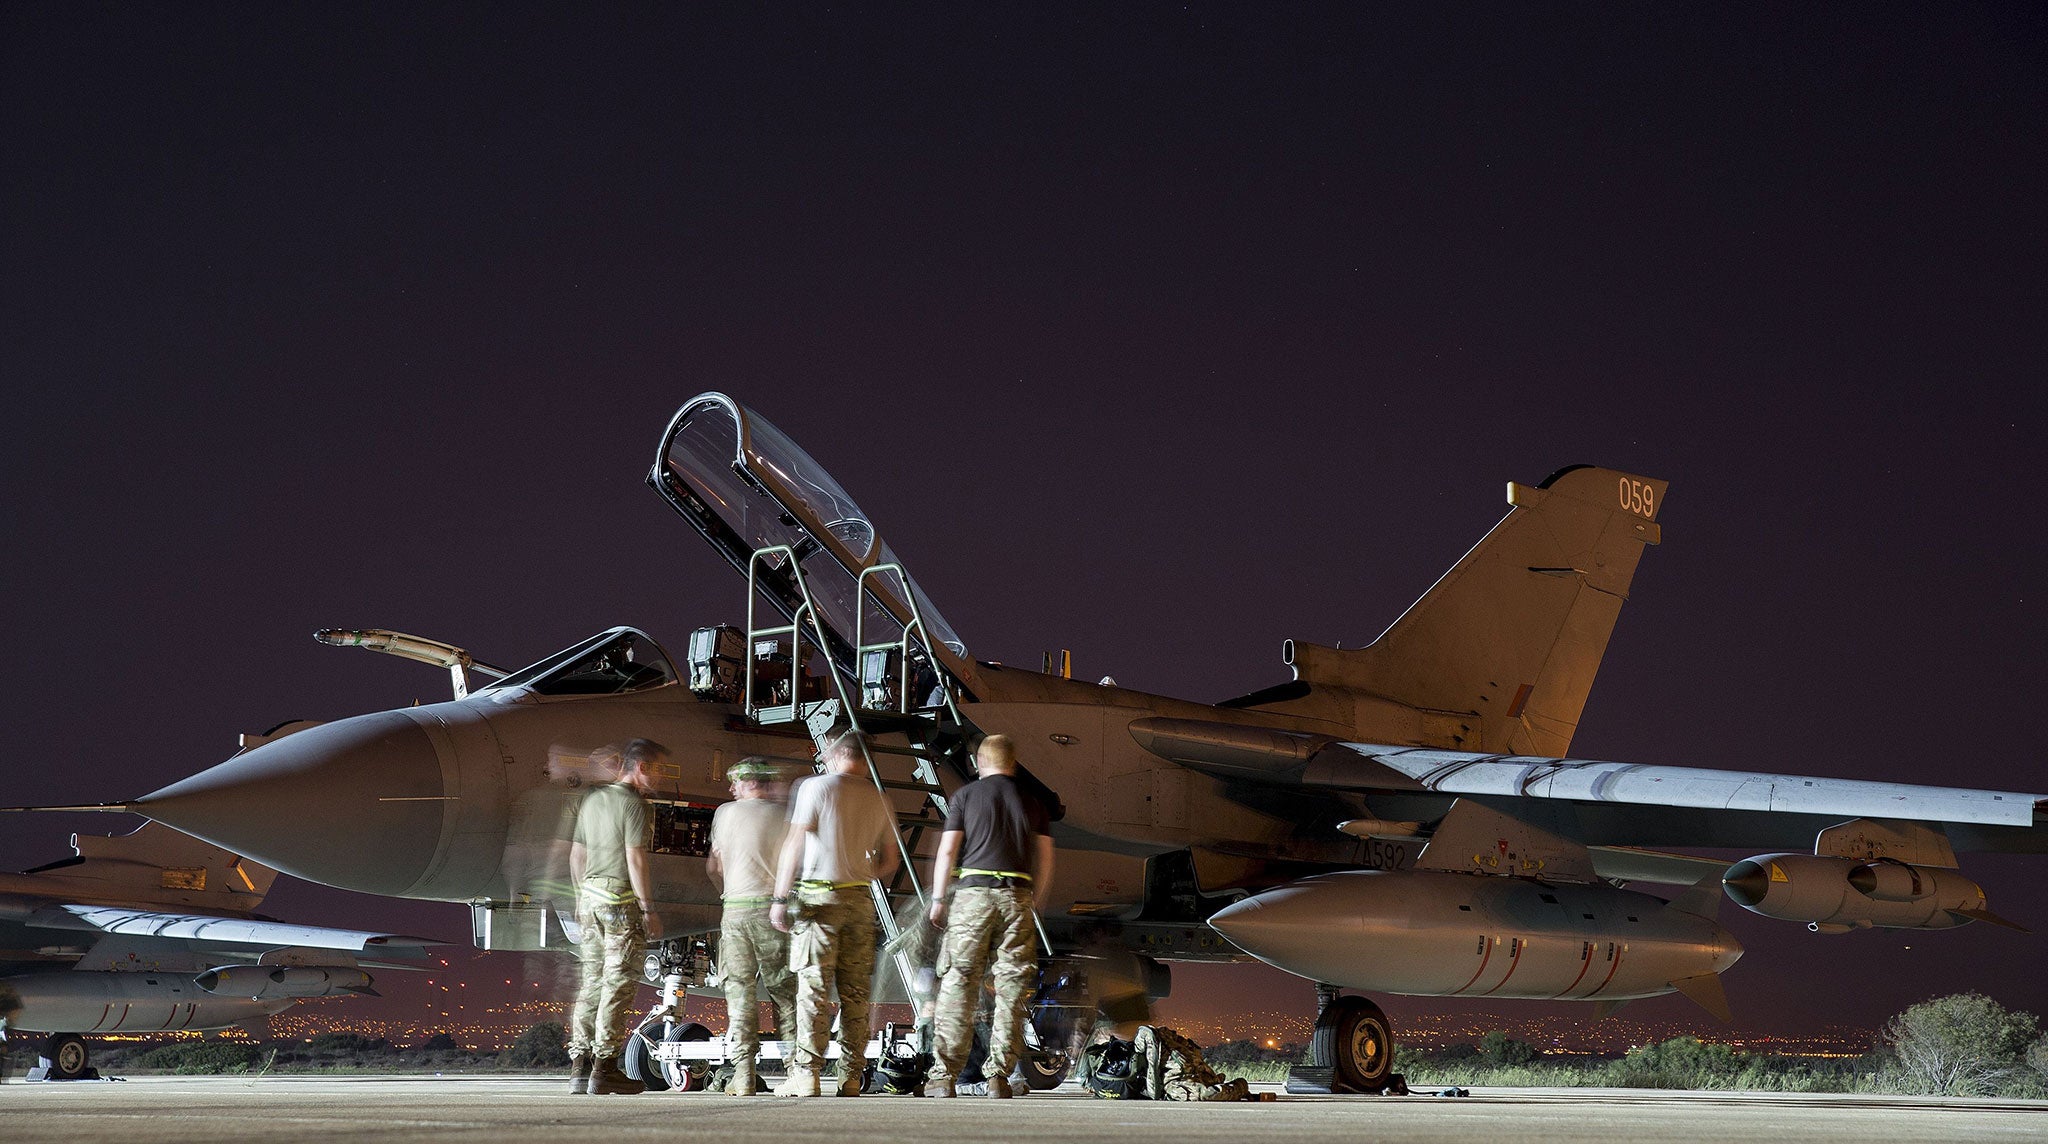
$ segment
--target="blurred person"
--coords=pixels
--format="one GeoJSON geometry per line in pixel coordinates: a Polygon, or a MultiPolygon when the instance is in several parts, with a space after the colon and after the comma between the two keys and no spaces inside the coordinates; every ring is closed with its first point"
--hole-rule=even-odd
{"type": "Polygon", "coordinates": [[[734,801],[719,805],[712,818],[706,867],[713,884],[720,887],[722,906],[718,962],[727,1004],[729,1053],[735,1065],[727,1093],[747,1097],[760,1090],[755,1062],[759,1051],[757,979],[773,1010],[778,1034],[786,1040],[795,1027],[795,978],[790,967],[789,937],[769,920],[779,857],[788,832],[787,806],[774,792],[787,789],[774,764],[751,756],[728,770],[734,801]]]}
{"type": "Polygon", "coordinates": [[[570,1043],[572,1094],[642,1093],[645,1085],[626,1076],[620,1066],[637,972],[648,938],[659,936],[660,924],[653,907],[647,857],[652,838],[652,817],[645,796],[653,791],[652,768],[667,757],[666,748],[649,740],[635,738],[619,752],[619,780],[590,789],[579,806],[570,851],[571,874],[577,889],[582,982],[572,1020],[570,1043]]]}

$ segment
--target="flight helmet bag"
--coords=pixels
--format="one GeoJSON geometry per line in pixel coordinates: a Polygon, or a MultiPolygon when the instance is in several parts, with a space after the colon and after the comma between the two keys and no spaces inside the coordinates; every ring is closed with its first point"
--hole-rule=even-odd
{"type": "Polygon", "coordinates": [[[1137,1058],[1134,1041],[1111,1037],[1101,1042],[1088,1046],[1083,1055],[1083,1084],[1096,1097],[1108,1099],[1145,1099],[1142,1078],[1142,1062],[1137,1058]]]}

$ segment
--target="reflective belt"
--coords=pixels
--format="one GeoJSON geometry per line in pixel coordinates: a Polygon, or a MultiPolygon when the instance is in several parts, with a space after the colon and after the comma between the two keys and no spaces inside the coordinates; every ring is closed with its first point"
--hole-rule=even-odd
{"type": "Polygon", "coordinates": [[[805,879],[798,882],[798,887],[816,890],[824,889],[837,890],[863,888],[871,884],[866,881],[835,882],[826,880],[805,879]]]}
{"type": "Polygon", "coordinates": [[[1002,879],[1014,879],[1028,882],[1032,880],[1032,876],[1028,873],[1009,871],[986,870],[965,868],[956,868],[954,876],[984,876],[1002,879]]]}
{"type": "Polygon", "coordinates": [[[587,874],[583,880],[584,887],[607,899],[609,904],[620,905],[631,903],[637,904],[637,898],[629,879],[603,875],[587,874]]]}
{"type": "Polygon", "coordinates": [[[775,900],[771,897],[765,896],[755,896],[751,897],[728,897],[721,900],[726,907],[739,908],[750,908],[770,905],[775,900]]]}

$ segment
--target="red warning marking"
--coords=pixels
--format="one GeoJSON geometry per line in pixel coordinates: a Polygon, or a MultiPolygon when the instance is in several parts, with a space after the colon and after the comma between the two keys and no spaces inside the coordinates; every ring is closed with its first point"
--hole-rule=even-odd
{"type": "Polygon", "coordinates": [[[1490,995],[1506,984],[1518,967],[1520,957],[1528,944],[1518,939],[1513,939],[1513,948],[1511,962],[1505,974],[1493,987],[1481,994],[1481,996],[1490,995]]]}
{"type": "Polygon", "coordinates": [[[1454,991],[1452,995],[1459,995],[1472,986],[1484,971],[1490,959],[1492,949],[1496,943],[1490,939],[1484,939],[1486,944],[1481,964],[1468,981],[1458,989],[1454,991]]]}
{"type": "Polygon", "coordinates": [[[1584,949],[1581,969],[1578,975],[1567,988],[1554,996],[1558,999],[1566,997],[1584,978],[1591,965],[1593,949],[1591,945],[1587,944],[1584,949]]]}
{"type": "Polygon", "coordinates": [[[1612,945],[1613,954],[1609,971],[1599,986],[1585,994],[1583,999],[1589,999],[1601,993],[1613,979],[1622,959],[1623,948],[1618,945],[1612,945]]]}

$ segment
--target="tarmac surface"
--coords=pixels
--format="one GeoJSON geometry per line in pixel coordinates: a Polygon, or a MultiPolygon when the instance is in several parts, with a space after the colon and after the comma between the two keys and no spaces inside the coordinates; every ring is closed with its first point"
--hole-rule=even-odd
{"type": "Polygon", "coordinates": [[[260,1078],[146,1077],[123,1082],[9,1083],[0,1087],[0,1137],[12,1144],[88,1140],[222,1143],[241,1141],[470,1141],[674,1139],[703,1133],[721,1141],[828,1140],[1065,1142],[1109,1138],[1191,1142],[1376,1140],[1381,1141],[1771,1141],[2048,1141],[2048,1102],[1760,1093],[1689,1093],[1637,1090],[1478,1089],[1468,1097],[1281,1097],[1275,1102],[1222,1105],[1103,1101],[1073,1087],[1000,1103],[983,1097],[945,1101],[892,1097],[793,1099],[675,1093],[596,1097],[570,1097],[563,1079],[285,1076],[260,1078]]]}

